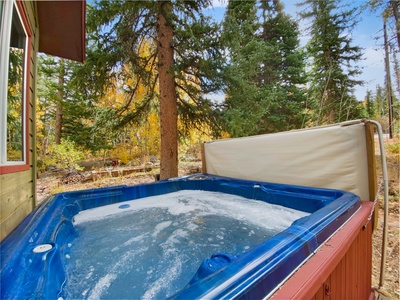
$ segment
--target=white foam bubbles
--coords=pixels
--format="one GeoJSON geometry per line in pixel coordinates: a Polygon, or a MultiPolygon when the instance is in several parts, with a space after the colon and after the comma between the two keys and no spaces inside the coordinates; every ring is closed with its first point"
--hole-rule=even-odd
{"type": "Polygon", "coordinates": [[[74,219],[78,235],[70,247],[72,259],[67,260],[66,265],[68,280],[65,289],[69,298],[122,298],[149,299],[170,297],[186,285],[195,273],[202,260],[209,257],[216,252],[225,252],[233,255],[237,255],[259,244],[278,232],[286,228],[295,220],[308,214],[259,201],[250,200],[239,196],[214,192],[186,190],[174,193],[123,202],[130,205],[123,209],[119,208],[120,204],[113,204],[80,212],[74,219]]]}

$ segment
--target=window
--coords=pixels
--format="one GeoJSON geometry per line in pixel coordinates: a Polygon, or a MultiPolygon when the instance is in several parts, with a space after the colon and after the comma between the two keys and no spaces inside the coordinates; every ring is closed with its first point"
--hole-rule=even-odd
{"type": "Polygon", "coordinates": [[[0,65],[0,128],[1,132],[0,139],[0,163],[1,173],[6,173],[24,170],[29,168],[27,145],[28,145],[27,133],[28,81],[28,44],[29,38],[26,20],[21,3],[10,0],[11,1],[2,1],[0,8],[1,15],[0,20],[1,28],[0,65]]]}

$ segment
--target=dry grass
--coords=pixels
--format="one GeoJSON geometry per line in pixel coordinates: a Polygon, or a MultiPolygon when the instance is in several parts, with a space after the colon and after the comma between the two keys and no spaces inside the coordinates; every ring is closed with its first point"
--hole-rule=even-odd
{"type": "MultiPolygon", "coordinates": [[[[64,192],[88,189],[121,185],[132,185],[155,182],[155,175],[159,173],[159,169],[155,168],[151,172],[134,173],[118,177],[103,177],[98,179],[98,180],[81,183],[66,185],[61,183],[60,179],[66,172],[60,172],[56,173],[52,172],[43,173],[38,180],[37,185],[37,198],[39,203],[52,194],[64,192]]],[[[179,176],[183,176],[191,173],[195,170],[201,170],[201,162],[182,162],[179,167],[179,176]]]]}
{"type": "MultiPolygon", "coordinates": [[[[400,156],[398,152],[399,142],[399,138],[385,141],[386,145],[387,162],[389,182],[389,211],[387,223],[388,225],[388,239],[386,255],[385,274],[382,288],[377,291],[392,299],[400,299],[399,272],[400,274],[399,259],[400,225],[399,212],[399,202],[400,186],[399,182],[400,174],[400,156]]],[[[379,281],[380,267],[381,263],[383,223],[384,208],[383,199],[383,191],[379,198],[379,216],[378,225],[373,235],[373,273],[372,280],[373,286],[379,286],[379,281]]],[[[378,174],[381,174],[381,167],[378,163],[378,174]]]]}

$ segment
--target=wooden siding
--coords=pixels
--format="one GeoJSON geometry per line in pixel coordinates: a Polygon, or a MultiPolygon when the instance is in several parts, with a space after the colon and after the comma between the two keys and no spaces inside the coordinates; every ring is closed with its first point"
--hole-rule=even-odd
{"type": "Polygon", "coordinates": [[[316,254],[312,257],[296,272],[291,276],[270,299],[311,299],[315,300],[340,299],[370,299],[373,295],[371,284],[372,260],[372,233],[373,221],[369,222],[365,230],[363,229],[373,205],[371,202],[362,202],[362,207],[347,223],[318,250],[316,254]]]}
{"type": "Polygon", "coordinates": [[[36,135],[35,130],[35,111],[36,85],[36,67],[38,43],[38,31],[36,11],[36,2],[23,1],[22,4],[29,24],[32,31],[32,35],[29,47],[31,47],[30,56],[27,61],[30,63],[29,72],[29,87],[27,88],[29,104],[27,102],[28,110],[28,141],[28,154],[29,169],[26,171],[9,173],[0,175],[0,241],[4,239],[35,207],[36,191],[36,178],[35,139],[36,135]]]}
{"type": "MultiPolygon", "coordinates": [[[[366,122],[365,126],[366,140],[366,144],[368,169],[369,191],[369,199],[362,199],[365,200],[374,201],[378,188],[378,181],[376,171],[377,170],[376,165],[375,148],[375,144],[374,131],[375,125],[369,122],[366,122]]],[[[378,206],[376,206],[373,221],[373,229],[376,229],[378,222],[378,206]]]]}
{"type": "Polygon", "coordinates": [[[34,207],[34,201],[32,193],[32,187],[33,183],[31,170],[28,171],[11,173],[9,174],[1,175],[0,179],[2,190],[1,188],[0,199],[1,199],[0,208],[1,235],[0,236],[1,240],[19,224],[23,219],[34,207]]]}
{"type": "Polygon", "coordinates": [[[39,37],[37,9],[37,1],[32,1],[27,5],[30,5],[32,13],[30,15],[30,23],[33,29],[32,32],[32,40],[31,63],[31,72],[33,75],[31,79],[30,85],[31,97],[30,96],[31,116],[32,114],[31,125],[32,129],[30,130],[31,138],[30,150],[31,160],[30,159],[31,164],[30,166],[32,174],[32,191],[33,207],[36,207],[37,203],[36,201],[37,189],[37,162],[36,151],[37,147],[36,140],[36,118],[37,96],[37,88],[36,90],[37,82],[37,57],[39,41],[39,37]]]}

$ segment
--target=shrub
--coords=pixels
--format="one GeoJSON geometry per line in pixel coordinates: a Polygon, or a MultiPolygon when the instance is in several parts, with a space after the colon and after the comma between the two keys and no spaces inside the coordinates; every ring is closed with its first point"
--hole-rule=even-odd
{"type": "Polygon", "coordinates": [[[56,167],[66,169],[70,171],[77,170],[83,170],[76,162],[84,158],[83,152],[77,149],[74,142],[67,139],[62,139],[60,145],[54,145],[51,157],[51,161],[56,167]]]}

